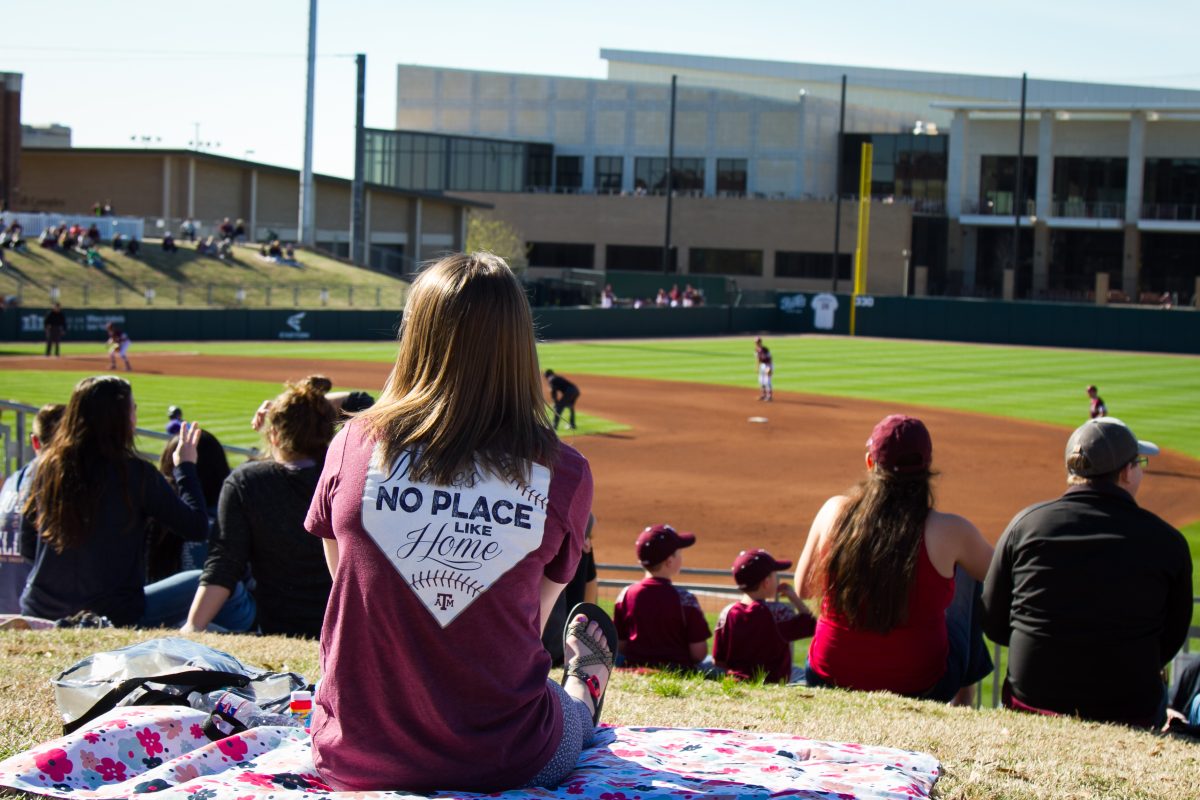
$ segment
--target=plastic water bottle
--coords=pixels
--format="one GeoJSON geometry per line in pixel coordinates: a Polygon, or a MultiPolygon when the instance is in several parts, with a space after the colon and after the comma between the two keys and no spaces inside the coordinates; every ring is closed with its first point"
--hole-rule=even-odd
{"type": "Polygon", "coordinates": [[[271,726],[300,727],[300,723],[291,715],[277,714],[266,711],[250,700],[228,691],[219,690],[205,694],[194,692],[189,696],[189,704],[196,709],[213,713],[213,724],[224,733],[231,734],[233,730],[226,720],[231,718],[247,728],[271,726]]]}
{"type": "Polygon", "coordinates": [[[293,719],[300,723],[306,731],[310,729],[313,709],[313,701],[312,692],[305,690],[299,690],[291,692],[289,712],[293,719]]]}

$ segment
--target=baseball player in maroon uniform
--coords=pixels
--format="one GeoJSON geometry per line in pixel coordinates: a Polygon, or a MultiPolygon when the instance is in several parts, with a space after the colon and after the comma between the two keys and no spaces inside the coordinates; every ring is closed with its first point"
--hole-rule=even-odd
{"type": "Polygon", "coordinates": [[[791,586],[779,580],[777,571],[790,569],[793,562],[775,560],[766,550],[754,549],[741,552],[732,564],[732,574],[743,594],[739,601],[728,605],[720,614],[714,639],[713,660],[718,666],[737,679],[749,680],[761,672],[768,682],[801,682],[805,670],[792,666],[792,644],[794,640],[811,637],[816,629],[816,621],[791,586]],[[788,603],[777,601],[780,594],[787,598],[788,603]]]}
{"type": "Polygon", "coordinates": [[[760,395],[759,400],[771,402],[773,398],[772,378],[773,374],[773,363],[771,354],[768,348],[762,345],[760,337],[756,342],[756,352],[758,364],[758,376],[760,387],[760,395]]]}
{"type": "Polygon", "coordinates": [[[1090,399],[1090,418],[1107,417],[1107,408],[1102,398],[1098,395],[1098,391],[1096,385],[1089,385],[1086,390],[1087,395],[1090,399]]]}

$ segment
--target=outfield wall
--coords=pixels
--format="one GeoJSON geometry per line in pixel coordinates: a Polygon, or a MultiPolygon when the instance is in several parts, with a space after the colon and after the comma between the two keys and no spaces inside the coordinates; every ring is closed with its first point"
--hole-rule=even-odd
{"type": "MultiPolygon", "coordinates": [[[[969,299],[862,297],[856,310],[856,333],[864,336],[973,342],[1200,354],[1200,312],[1194,310],[1056,303],[1018,303],[969,299]]],[[[851,298],[845,295],[808,295],[791,293],[779,295],[777,306],[670,308],[536,308],[534,314],[540,337],[549,340],[637,337],[679,337],[764,332],[849,334],[851,298]],[[825,307],[821,312],[814,309],[814,297],[825,307]]],[[[134,341],[244,340],[387,340],[395,337],[400,315],[394,311],[348,311],[105,309],[67,310],[68,330],[66,341],[103,341],[105,323],[112,321],[123,327],[134,341]]],[[[0,310],[0,341],[42,341],[43,308],[0,310]]]]}

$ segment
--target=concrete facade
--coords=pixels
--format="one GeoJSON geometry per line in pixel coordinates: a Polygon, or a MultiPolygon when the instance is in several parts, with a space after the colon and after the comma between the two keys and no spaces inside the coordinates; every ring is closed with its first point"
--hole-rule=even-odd
{"type": "MultiPolygon", "coordinates": [[[[743,289],[827,290],[832,279],[776,277],[775,270],[777,252],[831,253],[834,222],[834,203],[817,201],[680,197],[673,200],[672,228],[680,277],[688,273],[692,248],[732,249],[762,252],[762,275],[736,275],[738,283],[743,289]]],[[[593,269],[622,268],[619,264],[606,264],[606,248],[610,245],[662,247],[666,200],[662,197],[629,197],[601,195],[557,195],[522,193],[479,193],[464,196],[493,205],[495,215],[510,223],[528,243],[581,244],[595,246],[593,269]]],[[[873,203],[871,210],[867,291],[880,294],[903,294],[904,251],[910,249],[912,210],[908,205],[873,203]]],[[[856,205],[845,201],[841,218],[842,254],[851,253],[857,233],[856,205]]],[[[536,262],[530,264],[532,274],[557,275],[560,270],[541,270],[536,262]]],[[[842,280],[842,289],[849,289],[849,281],[842,280]]]]}
{"type": "MultiPolygon", "coordinates": [[[[396,129],[553,143],[556,156],[583,156],[583,193],[596,190],[595,157],[622,156],[622,192],[633,193],[635,160],[640,157],[666,158],[669,134],[670,76],[659,83],[550,77],[402,65],[397,68],[396,129]]],[[[834,194],[835,170],[828,153],[836,151],[839,102],[793,92],[784,100],[695,85],[681,79],[676,94],[676,159],[702,158],[705,163],[705,195],[716,194],[717,159],[746,159],[748,194],[794,198],[828,197],[834,194]]],[[[848,110],[847,129],[896,132],[912,129],[910,115],[857,106],[848,110]]]]}
{"type": "MultiPolygon", "coordinates": [[[[1063,260],[1063,241],[1092,232],[1111,232],[1121,244],[1109,259],[1113,267],[1099,274],[1114,293],[1136,301],[1145,293],[1156,294],[1170,287],[1150,286],[1143,279],[1142,236],[1165,232],[1200,236],[1200,205],[1156,204],[1144,194],[1147,159],[1200,160],[1200,92],[1197,99],[1194,103],[1151,104],[1075,103],[1028,104],[1025,125],[1025,156],[1036,159],[1036,176],[1025,175],[1026,185],[1033,188],[1032,208],[1022,209],[1021,227],[1033,229],[1033,257],[1028,293],[1034,297],[1086,292],[1097,283],[1093,274],[1073,275],[1067,287],[1065,273],[1078,267],[1063,260]],[[1119,202],[1093,202],[1070,193],[1056,195],[1055,174],[1060,159],[1117,159],[1125,161],[1123,195],[1119,202]]],[[[983,161],[988,156],[1017,156],[1019,109],[1012,104],[965,104],[945,104],[953,112],[947,214],[967,236],[985,228],[1015,228],[1013,212],[993,213],[981,192],[983,161]]],[[[973,284],[978,254],[961,247],[951,258],[951,270],[960,273],[964,286],[973,284]]]]}
{"type": "Polygon", "coordinates": [[[20,123],[22,74],[0,72],[0,209],[13,208],[15,196],[20,187],[21,177],[20,161],[21,151],[21,127],[20,123]]]}

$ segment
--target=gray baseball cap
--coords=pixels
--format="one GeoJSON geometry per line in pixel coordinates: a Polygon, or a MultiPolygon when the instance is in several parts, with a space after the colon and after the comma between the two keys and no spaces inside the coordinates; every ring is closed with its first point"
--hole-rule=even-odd
{"type": "Polygon", "coordinates": [[[1087,421],[1073,432],[1066,445],[1065,458],[1069,466],[1073,456],[1083,455],[1083,464],[1078,464],[1072,473],[1081,477],[1091,477],[1115,472],[1131,462],[1138,455],[1157,455],[1160,449],[1153,443],[1139,440],[1125,423],[1114,417],[1101,417],[1087,421]]]}

